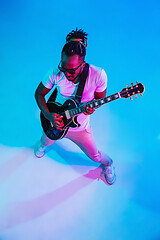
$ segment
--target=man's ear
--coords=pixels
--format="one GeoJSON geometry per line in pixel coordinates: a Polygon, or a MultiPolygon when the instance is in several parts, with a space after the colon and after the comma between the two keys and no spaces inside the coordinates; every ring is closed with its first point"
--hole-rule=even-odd
{"type": "Polygon", "coordinates": [[[86,61],[84,61],[82,65],[83,69],[86,63],[86,61]]]}
{"type": "Polygon", "coordinates": [[[86,61],[84,61],[81,68],[81,73],[82,73],[84,66],[85,68],[86,61]]]}

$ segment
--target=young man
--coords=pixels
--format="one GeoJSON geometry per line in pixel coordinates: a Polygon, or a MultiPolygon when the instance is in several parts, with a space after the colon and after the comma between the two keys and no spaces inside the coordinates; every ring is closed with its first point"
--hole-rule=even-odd
{"type": "MultiPolygon", "coordinates": [[[[80,74],[82,73],[86,63],[85,59],[87,43],[87,34],[82,30],[76,30],[69,33],[66,38],[66,43],[62,50],[61,57],[61,61],[58,67],[59,69],[58,71],[50,74],[40,83],[35,93],[35,97],[38,105],[44,116],[57,128],[61,130],[64,126],[63,117],[56,113],[51,113],[48,108],[45,100],[45,96],[53,87],[57,88],[56,102],[62,104],[69,98],[74,98],[77,90],[80,78],[80,74]]],[[[112,184],[115,182],[116,176],[113,165],[112,159],[98,150],[96,144],[89,121],[90,117],[89,115],[93,113],[96,110],[92,108],[86,108],[85,112],[78,115],[78,123],[80,123],[80,126],[75,128],[70,127],[65,137],[71,140],[79,146],[87,156],[93,160],[101,164],[105,178],[108,184],[112,184]]],[[[92,66],[94,65],[89,65],[89,69],[88,74],[83,92],[81,101],[82,103],[90,101],[94,99],[98,99],[102,98],[106,96],[107,80],[107,76],[104,70],[98,67],[92,66]]],[[[53,144],[56,141],[49,139],[44,132],[39,143],[35,149],[35,155],[38,157],[42,157],[45,153],[46,147],[53,144]]]]}

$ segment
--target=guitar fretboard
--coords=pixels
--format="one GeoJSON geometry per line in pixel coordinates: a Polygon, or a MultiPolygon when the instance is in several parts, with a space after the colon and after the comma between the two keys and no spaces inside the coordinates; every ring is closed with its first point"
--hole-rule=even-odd
{"type": "Polygon", "coordinates": [[[86,111],[86,107],[93,108],[95,108],[107,103],[108,103],[117,99],[121,97],[120,96],[119,93],[115,93],[117,94],[110,95],[110,96],[95,100],[85,103],[82,105],[78,107],[74,108],[70,110],[69,111],[70,118],[71,117],[75,116],[86,111]]]}

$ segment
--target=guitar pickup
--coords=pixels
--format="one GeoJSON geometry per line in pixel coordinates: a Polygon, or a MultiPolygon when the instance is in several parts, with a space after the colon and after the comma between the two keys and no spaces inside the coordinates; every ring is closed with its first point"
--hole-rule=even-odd
{"type": "Polygon", "coordinates": [[[68,109],[67,111],[66,109],[65,114],[67,119],[70,119],[71,117],[68,109]]]}

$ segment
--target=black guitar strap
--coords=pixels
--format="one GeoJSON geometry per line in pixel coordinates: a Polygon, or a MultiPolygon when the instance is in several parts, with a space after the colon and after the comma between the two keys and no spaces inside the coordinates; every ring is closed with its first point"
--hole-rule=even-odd
{"type": "Polygon", "coordinates": [[[75,100],[79,103],[81,102],[81,100],[84,88],[88,74],[89,69],[89,65],[90,64],[86,63],[80,76],[80,80],[77,91],[75,96],[75,100]]]}

